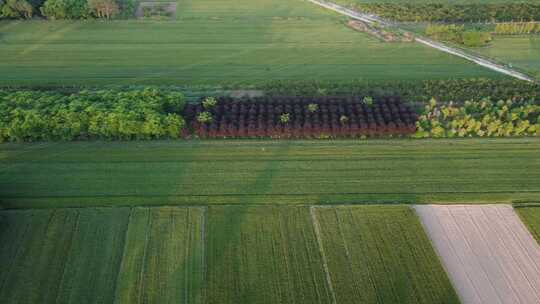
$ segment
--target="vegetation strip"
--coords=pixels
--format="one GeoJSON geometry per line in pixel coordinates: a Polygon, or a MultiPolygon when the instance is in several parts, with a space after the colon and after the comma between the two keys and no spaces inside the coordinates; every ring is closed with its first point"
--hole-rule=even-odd
{"type": "Polygon", "coordinates": [[[463,303],[535,303],[540,301],[540,247],[509,205],[486,205],[480,206],[466,205],[456,206],[434,205],[417,205],[415,208],[443,263],[463,303]]]}
{"type": "Polygon", "coordinates": [[[435,201],[460,202],[505,202],[540,199],[539,157],[540,141],[535,138],[519,139],[413,140],[267,141],[212,141],[88,142],[53,144],[35,149],[28,149],[38,144],[0,144],[0,204],[7,208],[22,208],[52,206],[177,205],[232,204],[318,204],[392,202],[410,203],[435,201]],[[160,161],[147,160],[149,154],[160,161]]]}

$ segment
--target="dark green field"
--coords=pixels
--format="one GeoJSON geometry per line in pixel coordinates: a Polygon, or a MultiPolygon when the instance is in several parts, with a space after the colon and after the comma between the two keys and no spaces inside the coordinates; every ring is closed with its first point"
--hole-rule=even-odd
{"type": "Polygon", "coordinates": [[[529,229],[529,230],[540,244],[540,206],[522,207],[519,206],[515,209],[523,221],[529,229]]]}
{"type": "Polygon", "coordinates": [[[0,297],[5,304],[38,303],[42,304],[55,303],[91,304],[100,303],[195,303],[314,304],[374,303],[373,299],[382,304],[405,303],[456,303],[456,296],[418,220],[407,206],[340,207],[317,210],[317,220],[306,206],[210,206],[206,207],[104,208],[84,208],[0,211],[0,257],[4,265],[0,268],[0,297]],[[347,243],[334,233],[333,213],[339,214],[347,243]],[[346,254],[344,246],[351,246],[352,266],[346,266],[343,258],[346,254]],[[361,226],[355,228],[347,219],[350,212],[361,226]],[[316,232],[314,221],[322,223],[325,234],[316,232]],[[360,275],[366,272],[375,282],[374,287],[360,275]],[[364,238],[362,243],[352,244],[354,236],[364,238]],[[352,274],[350,281],[342,278],[347,274],[352,274]]]}
{"type": "Polygon", "coordinates": [[[540,201],[540,140],[536,138],[520,139],[412,140],[288,141],[164,141],[142,142],[85,142],[63,143],[0,144],[0,205],[11,208],[78,206],[175,205],[238,204],[312,204],[359,203],[490,202],[540,201]]]}

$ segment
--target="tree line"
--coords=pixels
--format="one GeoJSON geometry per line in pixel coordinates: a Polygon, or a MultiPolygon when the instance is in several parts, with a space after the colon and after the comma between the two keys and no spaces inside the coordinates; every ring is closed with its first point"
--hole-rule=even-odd
{"type": "Polygon", "coordinates": [[[136,0],[0,0],[0,19],[30,19],[36,17],[44,17],[52,20],[102,18],[109,19],[119,17],[127,17],[132,16],[136,8],[136,0]]]}
{"type": "Polygon", "coordinates": [[[181,137],[185,124],[181,114],[185,104],[184,96],[180,93],[147,88],[140,90],[104,90],[93,92],[84,90],[73,94],[64,94],[52,91],[14,91],[0,90],[0,142],[11,141],[37,141],[60,140],[65,141],[94,139],[117,140],[174,138],[181,137]]]}
{"type": "Polygon", "coordinates": [[[428,3],[420,4],[416,3],[412,4],[402,3],[365,3],[359,4],[354,0],[349,5],[355,8],[372,13],[376,14],[384,18],[407,22],[419,22],[423,21],[436,22],[486,22],[531,21],[540,21],[540,3],[524,2],[518,3],[478,4],[456,4],[428,3]]]}

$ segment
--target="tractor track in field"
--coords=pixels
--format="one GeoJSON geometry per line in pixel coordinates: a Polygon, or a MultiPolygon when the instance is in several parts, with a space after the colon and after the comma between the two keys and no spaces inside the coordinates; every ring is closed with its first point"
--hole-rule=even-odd
{"type": "MultiPolygon", "coordinates": [[[[438,50],[461,58],[497,72],[522,80],[530,82],[537,82],[536,79],[524,73],[497,63],[490,59],[484,58],[479,56],[434,40],[414,34],[414,40],[419,43],[438,50]]],[[[378,24],[384,27],[397,27],[393,23],[383,19],[376,15],[364,13],[356,10],[352,10],[334,3],[321,0],[306,0],[321,7],[328,9],[357,20],[370,24],[378,24]]]]}
{"type": "Polygon", "coordinates": [[[320,224],[315,213],[315,207],[311,206],[309,209],[310,214],[317,242],[321,256],[322,260],[323,267],[328,287],[332,297],[333,304],[337,303],[335,292],[333,286],[329,268],[325,251],[322,239],[321,232],[320,224]]]}

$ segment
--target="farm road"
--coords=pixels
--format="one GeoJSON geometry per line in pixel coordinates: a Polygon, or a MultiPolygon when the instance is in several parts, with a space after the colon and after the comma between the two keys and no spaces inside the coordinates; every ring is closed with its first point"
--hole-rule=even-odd
{"type": "Polygon", "coordinates": [[[527,304],[540,303],[540,248],[538,244],[525,227],[510,205],[418,205],[414,207],[444,266],[463,304],[477,303],[494,304],[498,303],[503,304],[527,304]]]}

